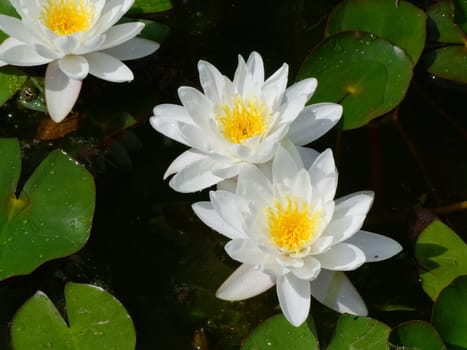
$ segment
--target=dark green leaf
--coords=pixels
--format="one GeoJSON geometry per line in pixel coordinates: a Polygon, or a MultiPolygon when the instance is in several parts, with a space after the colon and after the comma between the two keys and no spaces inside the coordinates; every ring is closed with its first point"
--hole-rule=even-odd
{"type": "Polygon", "coordinates": [[[18,198],[16,192],[20,169],[20,153],[18,141],[11,139],[0,139],[0,187],[0,263],[0,280],[14,275],[27,274],[46,261],[71,254],[82,248],[89,236],[91,227],[95,201],[94,179],[87,170],[61,151],[53,151],[39,166],[25,184],[18,198]]]}
{"type": "Polygon", "coordinates": [[[0,105],[2,105],[12,97],[21,87],[28,77],[21,71],[17,69],[12,67],[7,66],[0,68],[0,105]]]}
{"type": "Polygon", "coordinates": [[[389,337],[389,342],[396,348],[412,349],[435,350],[446,350],[446,347],[437,331],[429,322],[414,320],[401,324],[393,329],[389,337]]]}
{"type": "Polygon", "coordinates": [[[427,28],[428,26],[428,41],[435,41],[443,43],[464,43],[464,35],[461,28],[454,23],[454,9],[451,1],[443,1],[435,3],[427,12],[428,18],[427,28]]]}
{"type": "Polygon", "coordinates": [[[451,45],[430,52],[425,55],[424,60],[425,63],[428,68],[428,72],[436,76],[462,83],[467,83],[467,47],[464,45],[451,45]]]}
{"type": "Polygon", "coordinates": [[[467,276],[461,276],[442,291],[435,303],[433,310],[432,322],[444,340],[448,348],[454,350],[463,350],[467,349],[467,290],[467,276]]]}
{"type": "Polygon", "coordinates": [[[436,300],[441,290],[451,283],[457,277],[461,275],[467,274],[467,246],[451,229],[438,220],[435,220],[423,230],[417,240],[415,250],[415,256],[419,266],[420,276],[422,280],[422,287],[432,300],[436,300]]]}
{"type": "Polygon", "coordinates": [[[336,102],[342,104],[344,108],[342,124],[343,129],[357,128],[366,124],[373,119],[389,111],[398,105],[404,97],[412,76],[412,65],[410,60],[403,50],[372,34],[357,32],[344,32],[329,37],[318,47],[312,52],[311,56],[306,59],[299,72],[298,80],[315,76],[318,80],[318,88],[309,103],[326,102],[336,102]]]}
{"type": "Polygon", "coordinates": [[[453,0],[454,8],[454,21],[463,29],[464,33],[467,33],[467,0],[453,0]]]}
{"type": "Polygon", "coordinates": [[[39,291],[25,303],[18,311],[13,320],[11,328],[11,335],[13,350],[39,350],[43,349],[78,350],[104,350],[109,349],[130,350],[135,348],[135,333],[132,321],[125,309],[118,300],[104,290],[96,286],[73,283],[68,283],[65,289],[66,311],[69,325],[64,321],[59,312],[47,296],[39,291]]]}
{"type": "Polygon", "coordinates": [[[172,5],[170,0],[135,0],[135,1],[131,8],[128,12],[129,15],[155,13],[165,11],[171,9],[172,5]]]}
{"type": "Polygon", "coordinates": [[[257,350],[261,349],[280,350],[286,349],[303,350],[318,350],[319,348],[315,327],[311,317],[299,327],[292,326],[285,318],[282,314],[272,317],[264,322],[254,330],[246,340],[240,350],[257,350]]]}
{"type": "Polygon", "coordinates": [[[419,9],[415,6],[405,1],[399,1],[398,4],[393,0],[380,0],[376,1],[366,0],[347,0],[340,3],[329,17],[326,30],[328,36],[340,32],[350,30],[364,31],[375,34],[383,38],[404,49],[411,58],[413,62],[417,62],[423,50],[425,43],[425,25],[426,17],[423,11],[419,9]]]}
{"type": "Polygon", "coordinates": [[[388,337],[390,332],[390,328],[382,322],[366,317],[361,317],[344,314],[339,317],[334,336],[327,350],[341,350],[345,349],[362,350],[366,350],[370,349],[375,350],[388,350],[388,337]]]}

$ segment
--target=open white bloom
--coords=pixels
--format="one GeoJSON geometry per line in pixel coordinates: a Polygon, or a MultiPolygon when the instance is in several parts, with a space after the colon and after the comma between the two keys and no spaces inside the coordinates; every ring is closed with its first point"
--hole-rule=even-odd
{"type": "Polygon", "coordinates": [[[102,79],[114,82],[124,82],[133,80],[133,72],[120,60],[131,60],[151,54],[159,47],[157,43],[136,37],[144,27],[144,23],[136,22],[114,25],[128,10],[135,0],[10,0],[22,20],[0,14],[0,29],[10,36],[0,46],[0,65],[33,66],[48,64],[45,79],[45,97],[50,116],[56,122],[63,120],[73,107],[78,97],[83,80],[89,73],[102,79]]]}
{"type": "Polygon", "coordinates": [[[282,140],[288,139],[298,146],[304,145],[320,137],[337,123],[342,113],[342,107],[334,103],[320,103],[303,108],[317,87],[317,81],[313,78],[305,79],[287,88],[288,65],[284,65],[265,81],[262,57],[258,53],[252,52],[246,63],[240,55],[233,81],[224,76],[211,63],[199,61],[198,66],[200,81],[204,93],[190,87],[179,87],[178,94],[182,105],[164,104],[154,107],[154,115],[150,120],[152,126],[161,133],[192,148],[177,157],[166,171],[164,178],[175,174],[169,183],[172,188],[180,192],[192,192],[201,190],[237,175],[244,164],[262,164],[271,160],[277,147],[282,140]]]}
{"type": "Polygon", "coordinates": [[[267,175],[254,166],[243,167],[239,175],[235,192],[217,190],[210,192],[210,202],[196,202],[192,207],[200,219],[210,227],[231,239],[225,246],[226,252],[234,259],[243,263],[222,285],[216,293],[219,298],[232,301],[250,298],[276,285],[277,294],[282,311],[291,324],[298,326],[308,317],[311,295],[325,305],[339,312],[360,315],[367,315],[366,306],[356,290],[342,271],[354,270],[364,263],[387,259],[400,251],[401,247],[397,242],[381,235],[360,230],[373,200],[373,192],[359,192],[334,200],[337,182],[337,174],[331,150],[327,150],[319,155],[307,171],[296,151],[279,147],[272,164],[272,175],[267,175]]]}

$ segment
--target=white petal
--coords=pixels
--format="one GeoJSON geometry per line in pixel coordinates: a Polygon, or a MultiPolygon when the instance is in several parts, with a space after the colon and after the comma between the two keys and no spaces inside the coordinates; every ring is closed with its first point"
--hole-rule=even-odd
{"type": "Polygon", "coordinates": [[[193,149],[191,149],[184,152],[180,155],[171,163],[166,171],[163,176],[164,179],[168,178],[169,176],[179,172],[183,169],[190,165],[194,163],[203,160],[209,157],[205,154],[193,149]]]}
{"type": "Polygon", "coordinates": [[[291,123],[288,135],[287,136],[291,139],[293,143],[300,146],[305,145],[319,138],[331,129],[339,120],[342,114],[342,105],[331,103],[320,103],[305,107],[295,120],[291,123]]]}
{"type": "Polygon", "coordinates": [[[341,313],[347,313],[355,315],[366,316],[368,312],[364,302],[355,288],[345,275],[345,273],[322,270],[316,279],[310,283],[311,289],[311,295],[321,303],[334,310],[341,313]]]}
{"type": "Polygon", "coordinates": [[[217,68],[208,62],[200,60],[198,63],[198,68],[200,80],[201,85],[206,96],[215,103],[218,104],[222,103],[223,92],[225,84],[225,78],[217,69],[217,68]]]}
{"type": "Polygon", "coordinates": [[[141,32],[144,27],[144,23],[140,22],[130,22],[116,25],[110,28],[106,31],[105,36],[105,40],[99,50],[104,50],[113,47],[117,46],[133,38],[141,32]]]}
{"type": "Polygon", "coordinates": [[[239,232],[243,232],[243,223],[244,221],[241,212],[241,207],[247,205],[241,198],[230,192],[226,191],[210,191],[210,199],[212,204],[214,208],[222,219],[239,232]]]}
{"type": "Polygon", "coordinates": [[[200,191],[213,185],[219,182],[223,179],[214,175],[212,171],[214,169],[218,166],[217,162],[210,158],[206,158],[195,162],[194,162],[182,169],[175,175],[172,178],[169,183],[170,187],[179,192],[186,193],[200,191]]]}
{"type": "Polygon", "coordinates": [[[278,147],[272,163],[272,169],[273,183],[278,184],[280,183],[290,185],[290,182],[297,174],[301,164],[297,164],[296,161],[282,145],[278,147]]]}
{"type": "Polygon", "coordinates": [[[311,148],[307,147],[299,147],[301,146],[297,147],[296,148],[303,162],[303,166],[307,169],[309,169],[314,161],[316,160],[320,153],[317,151],[311,148]]]}
{"type": "Polygon", "coordinates": [[[319,261],[311,256],[308,256],[302,259],[304,263],[302,267],[292,270],[292,273],[298,278],[304,280],[310,281],[316,278],[321,270],[321,266],[319,261]]]}
{"type": "Polygon", "coordinates": [[[230,301],[243,300],[257,295],[271,288],[275,283],[275,279],[268,274],[265,273],[253,266],[245,264],[243,264],[238,268],[237,268],[219,288],[216,293],[216,296],[221,299],[230,301]]]}
{"type": "Polygon", "coordinates": [[[240,232],[235,229],[230,225],[223,220],[215,210],[210,202],[198,202],[191,205],[196,215],[199,217],[201,221],[214,230],[231,239],[242,238],[246,237],[244,233],[240,232]]]}
{"type": "Polygon", "coordinates": [[[288,124],[292,123],[298,117],[300,112],[302,111],[307,100],[305,95],[298,95],[294,99],[281,104],[279,112],[281,115],[281,122],[284,122],[288,124]]]}
{"type": "Polygon", "coordinates": [[[365,261],[366,257],[363,251],[357,247],[350,244],[344,243],[339,243],[332,246],[332,248],[324,253],[318,255],[314,255],[315,258],[319,260],[322,268],[325,269],[335,271],[347,271],[354,270],[361,266],[365,261]]]}
{"type": "Polygon", "coordinates": [[[283,276],[278,277],[276,286],[279,302],[283,313],[287,320],[293,325],[297,327],[301,325],[305,321],[308,316],[310,307],[310,281],[301,280],[290,273],[283,276]]]}
{"type": "Polygon", "coordinates": [[[215,140],[207,136],[206,130],[199,127],[191,124],[181,123],[177,123],[177,127],[180,135],[184,141],[183,143],[191,147],[199,150],[205,153],[209,154],[214,153],[218,150],[210,143],[215,140]]]}
{"type": "Polygon", "coordinates": [[[0,28],[4,33],[22,43],[27,44],[32,44],[36,41],[34,39],[26,28],[21,20],[17,18],[0,14],[0,28]]]}
{"type": "Polygon", "coordinates": [[[337,171],[331,149],[327,149],[322,153],[318,157],[313,163],[309,170],[310,178],[312,186],[318,190],[322,197],[326,201],[331,201],[334,197],[336,191],[337,185],[337,171]]]}
{"type": "Polygon", "coordinates": [[[178,90],[178,94],[181,101],[183,105],[187,110],[189,114],[193,119],[195,123],[204,128],[208,128],[208,120],[212,114],[213,109],[212,102],[206,96],[196,89],[189,87],[182,86],[178,90]]]}
{"type": "Polygon", "coordinates": [[[113,82],[127,82],[133,80],[133,73],[125,64],[109,55],[99,52],[93,52],[85,55],[88,61],[89,65],[89,73],[101,79],[113,82]]]}
{"type": "Polygon", "coordinates": [[[58,61],[59,68],[71,79],[80,80],[84,79],[87,75],[89,71],[89,66],[86,58],[81,56],[67,55],[58,61]]]}
{"type": "Polygon", "coordinates": [[[284,94],[284,98],[287,100],[292,100],[301,95],[305,95],[305,102],[309,100],[316,89],[318,83],[315,78],[308,78],[300,81],[294,84],[287,88],[284,94]]]}
{"type": "Polygon", "coordinates": [[[268,105],[272,106],[275,102],[279,100],[286,88],[288,75],[288,65],[284,63],[273,75],[268,78],[264,84],[262,89],[263,97],[268,105]]]}
{"type": "Polygon", "coordinates": [[[179,122],[184,123],[193,124],[192,120],[185,108],[181,106],[172,104],[164,104],[156,106],[153,110],[154,116],[150,118],[150,123],[153,128],[164,135],[177,141],[184,144],[189,146],[189,144],[183,136],[179,129],[179,122]]]}
{"type": "MultiPolygon", "coordinates": [[[[80,42],[80,43],[79,47],[78,47],[73,50],[73,54],[78,55],[84,55],[91,52],[98,51],[99,51],[100,46],[104,43],[105,39],[105,35],[103,34],[98,34],[100,35],[96,35],[89,39],[84,42],[80,42]]],[[[103,53],[107,53],[106,51],[103,53]]]]}
{"type": "Polygon", "coordinates": [[[0,46],[0,59],[6,62],[11,65],[20,66],[35,66],[44,64],[49,63],[51,59],[39,55],[32,45],[28,45],[21,42],[15,39],[10,37],[5,40],[0,46]]]}
{"type": "Polygon", "coordinates": [[[52,119],[57,123],[63,120],[69,113],[76,102],[81,88],[82,82],[81,80],[77,80],[71,79],[61,71],[56,60],[47,66],[45,78],[45,97],[48,111],[52,119]]]}
{"type": "Polygon", "coordinates": [[[136,59],[147,56],[155,52],[160,46],[158,43],[153,41],[142,38],[132,38],[126,42],[119,45],[102,51],[102,52],[114,57],[118,59],[123,61],[136,59]]]}
{"type": "Polygon", "coordinates": [[[128,10],[133,4],[135,0],[107,0],[104,7],[102,8],[100,17],[97,24],[98,30],[101,33],[107,30],[119,20],[128,10]]]}
{"type": "Polygon", "coordinates": [[[79,47],[80,43],[79,41],[76,37],[72,36],[60,36],[54,40],[54,44],[56,49],[64,55],[71,54],[75,49],[79,47]]]}
{"type": "Polygon", "coordinates": [[[264,83],[264,66],[262,58],[257,52],[252,52],[249,56],[247,62],[246,61],[247,68],[250,73],[252,76],[254,82],[262,84],[264,83]]]}
{"type": "Polygon", "coordinates": [[[248,239],[234,239],[225,244],[225,250],[229,256],[235,260],[245,264],[254,265],[263,265],[266,258],[266,256],[262,250],[258,247],[258,243],[256,240],[248,239]]]}
{"type": "Polygon", "coordinates": [[[251,89],[253,85],[252,77],[248,70],[245,62],[242,56],[240,54],[238,57],[238,64],[236,70],[234,74],[233,84],[236,89],[236,93],[240,94],[243,98],[247,98],[249,93],[249,89],[251,89]]]}
{"type": "Polygon", "coordinates": [[[240,172],[238,176],[236,190],[236,194],[240,197],[244,198],[253,202],[263,201],[266,200],[267,202],[272,195],[272,187],[270,182],[260,170],[256,166],[250,165],[252,166],[244,166],[240,172]]]}
{"type": "Polygon", "coordinates": [[[364,252],[366,258],[366,262],[375,262],[385,260],[399,253],[402,249],[402,247],[399,243],[392,239],[378,234],[361,230],[344,242],[357,246],[364,252]]]}

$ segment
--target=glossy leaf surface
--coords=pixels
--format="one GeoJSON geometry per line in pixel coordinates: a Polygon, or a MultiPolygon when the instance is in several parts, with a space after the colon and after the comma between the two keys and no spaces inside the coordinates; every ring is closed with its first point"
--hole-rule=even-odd
{"type": "Polygon", "coordinates": [[[404,347],[408,349],[441,350],[446,350],[446,347],[437,331],[429,322],[414,320],[402,324],[394,328],[390,334],[389,341],[393,347],[404,347]]]}

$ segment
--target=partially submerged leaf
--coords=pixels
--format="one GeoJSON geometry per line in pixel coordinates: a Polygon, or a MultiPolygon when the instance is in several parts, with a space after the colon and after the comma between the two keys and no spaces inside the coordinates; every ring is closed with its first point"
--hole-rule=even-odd
{"type": "Polygon", "coordinates": [[[171,0],[135,0],[135,1],[131,8],[128,12],[129,15],[136,14],[145,14],[161,12],[166,11],[172,8],[171,0]]]}
{"type": "Polygon", "coordinates": [[[390,344],[396,348],[404,347],[404,349],[442,350],[446,350],[446,347],[436,329],[428,322],[417,320],[406,322],[394,328],[391,332],[389,339],[390,344]]]}

